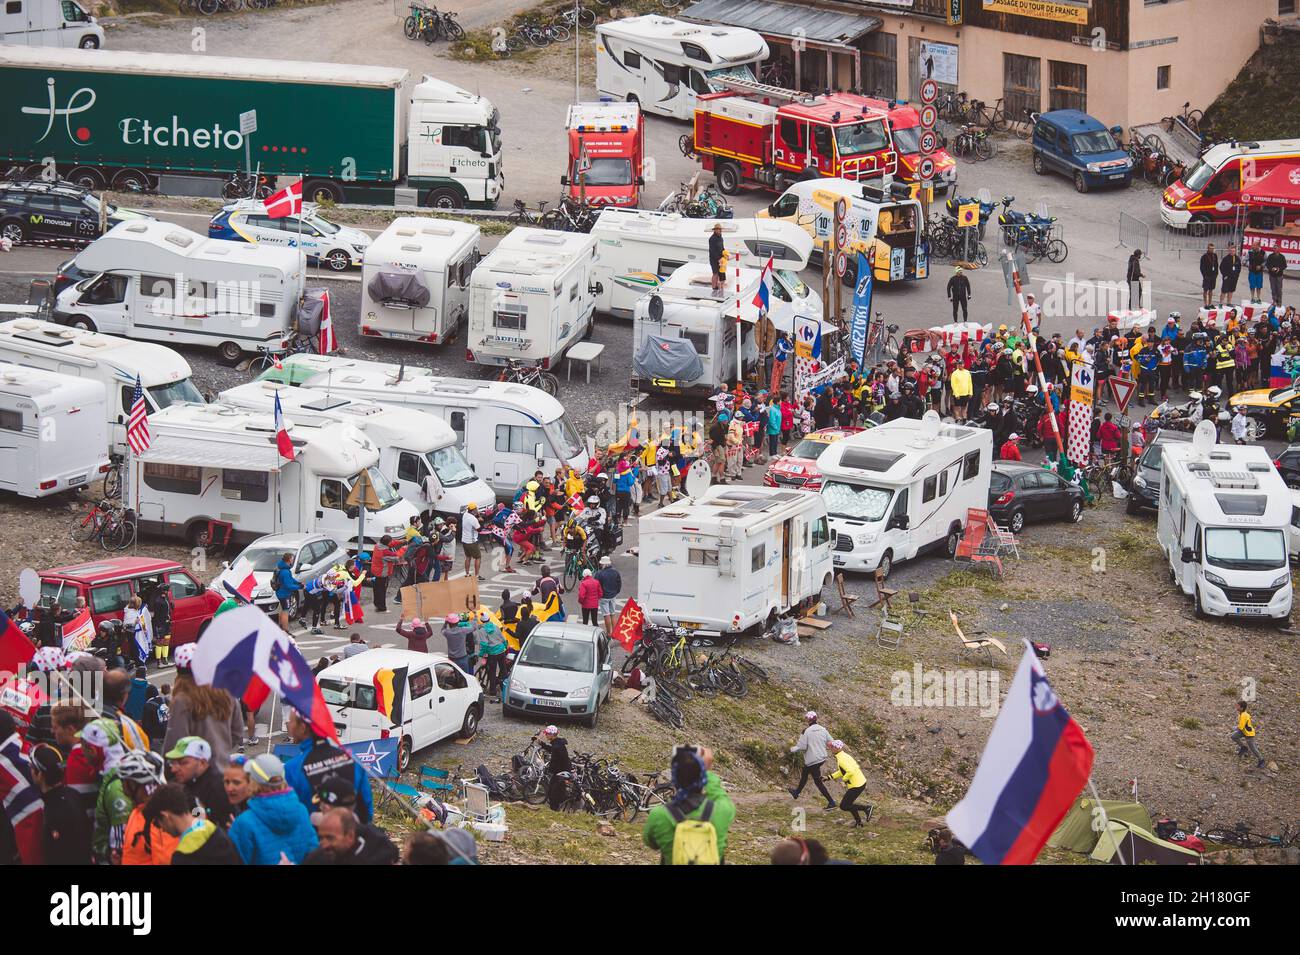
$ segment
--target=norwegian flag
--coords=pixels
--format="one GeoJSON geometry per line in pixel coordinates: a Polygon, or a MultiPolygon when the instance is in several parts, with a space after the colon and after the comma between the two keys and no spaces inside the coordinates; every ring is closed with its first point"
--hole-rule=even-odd
{"type": "Polygon", "coordinates": [[[137,375],[129,417],[126,436],[128,444],[132,452],[137,455],[144,453],[150,447],[151,439],[148,423],[147,407],[144,399],[141,380],[139,375],[137,375]]]}
{"type": "Polygon", "coordinates": [[[0,802],[12,833],[13,842],[24,865],[40,865],[44,862],[43,829],[43,802],[30,774],[30,765],[22,750],[23,740],[15,731],[6,739],[0,740],[0,802]]]}
{"type": "Polygon", "coordinates": [[[303,208],[303,181],[300,179],[295,183],[269,196],[265,201],[266,212],[269,218],[282,218],[294,215],[301,215],[303,208]]]}
{"type": "Polygon", "coordinates": [[[320,355],[328,355],[337,350],[338,346],[337,340],[333,329],[330,311],[330,301],[328,291],[322,291],[321,296],[323,306],[318,336],[317,349],[320,355]]]}
{"type": "Polygon", "coordinates": [[[769,260],[763,267],[760,274],[760,279],[757,291],[751,302],[762,311],[766,312],[770,310],[770,285],[771,277],[774,267],[774,258],[769,255],[769,260]]]}
{"type": "Polygon", "coordinates": [[[278,390],[275,394],[274,411],[274,422],[276,433],[276,441],[278,450],[282,458],[291,461],[296,459],[296,450],[285,425],[278,390]]]}

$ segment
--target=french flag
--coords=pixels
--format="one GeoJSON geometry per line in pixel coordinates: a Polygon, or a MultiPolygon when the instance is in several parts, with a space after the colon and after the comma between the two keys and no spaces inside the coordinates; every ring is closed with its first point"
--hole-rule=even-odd
{"type": "Polygon", "coordinates": [[[274,409],[274,423],[276,434],[276,441],[278,450],[282,458],[291,461],[296,460],[296,451],[285,425],[280,398],[277,390],[275,394],[274,409]]]}
{"type": "Polygon", "coordinates": [[[270,694],[275,694],[300,714],[318,736],[338,743],[337,733],[331,716],[311,669],[289,636],[270,618],[255,606],[243,606],[214,617],[197,646],[190,669],[197,684],[223,688],[256,711],[270,694]]]}
{"type": "Polygon", "coordinates": [[[762,311],[767,312],[770,308],[770,281],[774,266],[774,258],[770,255],[768,260],[761,270],[758,288],[752,303],[762,311]]]}
{"type": "Polygon", "coordinates": [[[1087,783],[1095,754],[1083,733],[1053,691],[1031,646],[1026,640],[1025,651],[966,796],[947,815],[948,827],[984,864],[1031,864],[1087,783]]]}
{"type": "Polygon", "coordinates": [[[250,562],[242,557],[237,560],[223,580],[223,587],[229,594],[240,602],[246,604],[251,603],[256,584],[254,570],[250,562]]]}

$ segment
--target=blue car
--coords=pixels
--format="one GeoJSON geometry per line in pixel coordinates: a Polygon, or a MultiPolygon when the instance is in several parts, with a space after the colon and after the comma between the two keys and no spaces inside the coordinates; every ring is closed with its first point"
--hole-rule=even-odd
{"type": "Polygon", "coordinates": [[[1116,137],[1121,131],[1119,127],[1108,129],[1094,117],[1080,111],[1067,109],[1048,112],[1041,115],[1035,124],[1032,140],[1034,170],[1041,176],[1053,171],[1072,178],[1077,192],[1086,193],[1092,188],[1109,185],[1127,187],[1131,184],[1134,168],[1133,160],[1118,143],[1116,137]]]}

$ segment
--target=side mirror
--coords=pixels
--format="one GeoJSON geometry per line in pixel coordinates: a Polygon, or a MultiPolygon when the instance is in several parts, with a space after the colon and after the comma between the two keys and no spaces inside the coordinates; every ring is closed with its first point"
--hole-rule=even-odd
{"type": "Polygon", "coordinates": [[[1194,561],[1194,556],[1192,548],[1188,547],[1184,547],[1181,552],[1181,563],[1190,563],[1194,561]]]}
{"type": "Polygon", "coordinates": [[[560,184],[563,186],[568,186],[570,183],[569,177],[566,175],[560,176],[560,184]]]}
{"type": "Polygon", "coordinates": [[[769,216],[775,217],[777,216],[776,207],[776,202],[770,204],[767,208],[767,212],[769,216]]]}
{"type": "Polygon", "coordinates": [[[1110,129],[1113,135],[1118,136],[1122,136],[1123,129],[1119,126],[1115,126],[1110,129]]]}
{"type": "Polygon", "coordinates": [[[359,508],[355,506],[346,507],[345,514],[350,519],[357,519],[359,512],[359,508]]]}
{"type": "Polygon", "coordinates": [[[887,524],[886,530],[894,529],[907,530],[910,524],[910,521],[907,515],[897,515],[891,517],[887,524]]]}
{"type": "Polygon", "coordinates": [[[644,187],[646,184],[645,178],[642,176],[638,176],[636,180],[636,185],[639,187],[644,187]]]}

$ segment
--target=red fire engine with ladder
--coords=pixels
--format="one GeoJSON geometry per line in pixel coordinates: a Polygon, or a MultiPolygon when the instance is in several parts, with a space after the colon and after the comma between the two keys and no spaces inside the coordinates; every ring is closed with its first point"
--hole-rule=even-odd
{"type": "Polygon", "coordinates": [[[794,181],[812,177],[839,177],[856,181],[895,175],[899,163],[886,112],[869,104],[864,97],[843,93],[811,94],[740,78],[729,77],[717,79],[729,91],[698,95],[692,137],[683,137],[682,150],[698,157],[704,169],[713,172],[721,192],[735,195],[747,181],[781,193],[794,181]]]}

